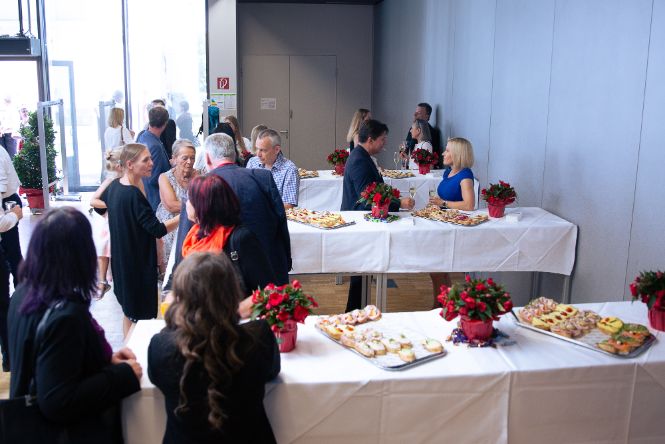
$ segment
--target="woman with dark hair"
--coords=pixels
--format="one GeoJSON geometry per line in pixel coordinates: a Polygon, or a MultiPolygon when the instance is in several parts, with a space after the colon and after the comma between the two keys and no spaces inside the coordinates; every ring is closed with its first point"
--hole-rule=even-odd
{"type": "Polygon", "coordinates": [[[243,166],[246,166],[249,158],[253,157],[253,153],[250,150],[250,146],[251,141],[243,136],[242,133],[239,122],[236,116],[232,115],[224,117],[224,121],[230,125],[234,133],[233,138],[236,146],[237,152],[237,157],[241,159],[243,166]]]}
{"type": "Polygon", "coordinates": [[[89,312],[91,298],[97,291],[97,257],[90,224],[84,214],[71,207],[62,207],[48,212],[34,229],[20,273],[22,282],[11,299],[9,317],[9,330],[11,365],[10,398],[15,398],[31,393],[31,381],[34,377],[38,407],[47,420],[67,425],[71,442],[121,442],[117,410],[118,404],[121,399],[139,390],[142,370],[131,350],[124,348],[114,353],[105,338],[104,332],[89,312]],[[41,343],[35,343],[36,328],[40,322],[45,322],[41,343]]]}
{"type": "Polygon", "coordinates": [[[232,261],[238,273],[241,290],[246,297],[240,304],[240,315],[247,318],[250,314],[251,299],[249,295],[257,288],[262,288],[276,279],[273,269],[260,243],[253,232],[241,225],[240,216],[240,205],[237,197],[226,181],[219,176],[213,174],[192,179],[189,190],[189,198],[186,205],[188,218],[195,223],[183,241],[182,252],[183,258],[195,252],[211,251],[217,253],[224,252],[232,261]]]}
{"type": "Polygon", "coordinates": [[[197,253],[189,256],[182,262],[175,273],[173,287],[175,301],[166,314],[166,328],[152,338],[148,351],[148,372],[150,379],[164,394],[168,422],[162,443],[217,443],[221,442],[274,443],[275,439],[263,405],[265,383],[276,377],[280,370],[280,356],[274,335],[265,321],[253,321],[238,325],[237,305],[242,295],[233,265],[225,255],[197,253]]]}

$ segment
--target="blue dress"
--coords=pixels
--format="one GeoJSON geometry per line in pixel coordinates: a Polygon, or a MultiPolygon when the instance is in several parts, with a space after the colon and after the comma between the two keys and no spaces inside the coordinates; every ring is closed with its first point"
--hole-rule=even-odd
{"type": "Polygon", "coordinates": [[[456,202],[459,201],[463,201],[461,186],[461,181],[465,179],[471,179],[473,182],[474,176],[470,168],[465,168],[459,171],[457,174],[450,178],[448,177],[451,171],[451,168],[447,168],[444,172],[443,179],[438,186],[437,192],[439,197],[444,200],[456,202]]]}

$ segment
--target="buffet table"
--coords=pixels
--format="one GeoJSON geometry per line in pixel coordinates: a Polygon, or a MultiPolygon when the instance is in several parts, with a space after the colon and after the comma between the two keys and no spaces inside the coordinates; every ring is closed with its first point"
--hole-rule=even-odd
{"type": "MultiPolygon", "coordinates": [[[[333,175],[333,170],[318,170],[319,177],[300,179],[298,206],[312,210],[323,211],[339,211],[342,200],[343,176],[333,175]]],[[[410,186],[415,185],[417,190],[415,198],[416,204],[415,209],[422,209],[428,202],[430,189],[436,189],[441,181],[441,174],[431,173],[422,176],[415,169],[415,177],[400,179],[383,178],[384,182],[400,190],[403,196],[408,196],[410,186]]]]}
{"type": "MultiPolygon", "coordinates": [[[[326,338],[314,328],[314,316],[299,327],[297,347],[292,353],[282,354],[282,371],[275,381],[268,384],[264,403],[278,443],[344,442],[349,443],[434,443],[447,442],[470,443],[550,443],[573,442],[650,443],[665,442],[665,422],[661,420],[665,388],[665,334],[658,331],[656,344],[635,359],[615,358],[517,327],[508,314],[496,325],[517,342],[513,346],[474,349],[444,343],[449,355],[400,372],[384,371],[326,338]]],[[[124,401],[122,416],[124,437],[126,443],[160,443],[165,427],[164,397],[147,379],[147,347],[152,336],[163,327],[162,321],[139,321],[128,342],[143,367],[142,390],[124,401]]],[[[441,340],[448,336],[455,324],[444,320],[434,311],[384,314],[385,318],[407,328],[441,340]]],[[[647,323],[645,305],[620,302],[600,304],[578,304],[582,308],[595,310],[602,316],[617,315],[627,322],[647,323]]]]}

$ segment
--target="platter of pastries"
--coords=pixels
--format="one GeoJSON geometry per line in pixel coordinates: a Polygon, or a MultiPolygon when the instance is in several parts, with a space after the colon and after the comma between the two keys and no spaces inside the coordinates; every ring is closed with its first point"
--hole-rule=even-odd
{"type": "Polygon", "coordinates": [[[430,205],[422,209],[412,212],[412,215],[417,217],[459,225],[470,226],[478,225],[489,220],[489,215],[480,213],[478,214],[470,214],[454,209],[442,209],[434,205],[430,205]]]}
{"type": "Polygon", "coordinates": [[[298,168],[298,173],[300,178],[303,179],[319,177],[319,175],[318,171],[311,171],[300,168],[298,168]]]}
{"type": "Polygon", "coordinates": [[[383,318],[379,309],[372,305],[368,305],[364,309],[333,316],[321,316],[317,321],[316,326],[319,331],[330,339],[366,359],[375,365],[386,370],[402,370],[410,367],[445,355],[446,353],[441,342],[433,338],[429,338],[417,332],[392,324],[383,318]]]}
{"type": "Polygon", "coordinates": [[[317,211],[294,207],[286,210],[287,219],[296,222],[322,229],[335,229],[355,224],[355,221],[347,222],[342,218],[341,214],[325,211],[317,211]]]}
{"type": "Polygon", "coordinates": [[[616,317],[603,317],[592,311],[579,309],[572,305],[560,304],[550,298],[540,297],[531,301],[516,314],[517,324],[523,327],[565,340],[593,350],[620,357],[632,358],[644,352],[656,339],[643,324],[627,323],[616,317]]]}
{"type": "Polygon", "coordinates": [[[383,169],[381,172],[382,176],[394,179],[398,179],[414,177],[416,176],[410,171],[399,170],[395,170],[383,169]]]}

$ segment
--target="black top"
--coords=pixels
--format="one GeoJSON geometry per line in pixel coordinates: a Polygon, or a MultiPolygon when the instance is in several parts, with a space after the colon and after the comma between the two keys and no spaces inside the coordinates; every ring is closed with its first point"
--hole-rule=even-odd
{"type": "Polygon", "coordinates": [[[169,160],[172,156],[172,146],[176,139],[176,134],[177,126],[174,120],[169,118],[165,129],[160,136],[160,139],[163,144],[167,154],[169,160]]]}
{"type": "MultiPolygon", "coordinates": [[[[367,205],[357,202],[360,197],[360,193],[372,182],[383,183],[383,179],[371,157],[360,143],[351,153],[346,163],[343,182],[343,194],[341,207],[341,211],[367,211],[371,210],[371,205],[367,205]]],[[[400,202],[394,199],[389,206],[389,211],[399,211],[400,202]]]]}
{"type": "Polygon", "coordinates": [[[107,204],[111,246],[111,263],[114,282],[114,292],[126,316],[133,319],[150,319],[157,316],[157,273],[156,238],[160,238],[167,233],[166,227],[156,217],[143,193],[137,187],[121,184],[117,178],[102,192],[101,199],[107,204]]]}
{"type": "MultiPolygon", "coordinates": [[[[431,142],[433,150],[438,156],[438,162],[435,168],[443,168],[443,160],[441,144],[441,134],[438,128],[434,127],[428,122],[431,138],[431,142]]],[[[406,139],[407,152],[411,153],[417,143],[417,140],[412,138],[410,128],[407,134],[406,139]]]]}
{"type": "Polygon", "coordinates": [[[276,377],[280,370],[280,356],[274,335],[265,321],[254,321],[238,326],[239,342],[236,349],[243,364],[232,377],[228,384],[228,389],[224,391],[223,410],[228,416],[221,431],[213,431],[206,420],[209,412],[207,390],[210,379],[201,364],[194,364],[184,385],[190,410],[177,416],[173,413],[179,402],[180,390],[179,386],[185,360],[175,346],[175,330],[165,329],[152,338],[148,351],[148,373],[150,380],[164,393],[167,418],[167,423],[163,443],[218,443],[222,442],[235,443],[274,443],[275,439],[263,405],[265,390],[265,383],[276,377]]]}
{"type": "MultiPolygon", "coordinates": [[[[39,408],[46,418],[55,422],[71,424],[71,432],[78,436],[104,435],[100,432],[109,426],[101,417],[110,408],[116,406],[121,399],[140,390],[139,382],[128,364],[111,364],[105,359],[101,341],[92,324],[88,306],[81,298],[71,296],[63,307],[53,311],[46,323],[42,342],[37,355],[35,374],[36,391],[39,408]]],[[[30,381],[33,375],[33,346],[37,325],[44,314],[44,310],[22,315],[19,311],[24,299],[26,286],[20,285],[11,299],[9,310],[9,334],[11,365],[10,398],[14,398],[28,394],[30,381]]],[[[113,433],[109,428],[108,437],[113,433]]]]}

